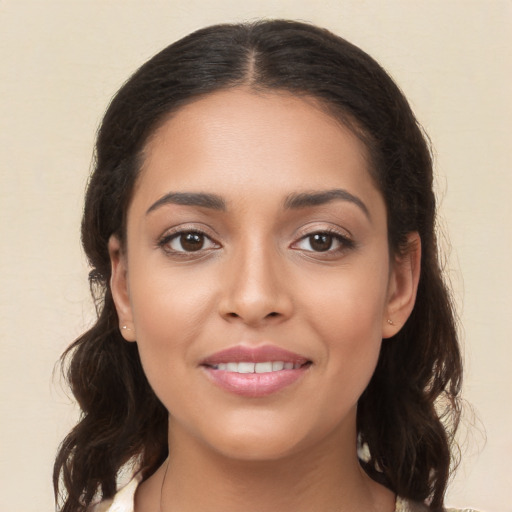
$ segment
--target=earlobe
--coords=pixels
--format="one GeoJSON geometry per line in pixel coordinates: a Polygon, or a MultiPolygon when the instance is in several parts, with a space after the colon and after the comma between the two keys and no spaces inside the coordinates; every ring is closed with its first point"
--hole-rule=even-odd
{"type": "Polygon", "coordinates": [[[405,323],[410,315],[414,307],[420,275],[421,263],[421,240],[417,232],[408,233],[408,238],[407,249],[405,253],[396,256],[391,269],[388,290],[387,306],[384,313],[382,330],[383,332],[383,338],[388,338],[393,336],[398,333],[405,323]]]}
{"type": "Polygon", "coordinates": [[[117,236],[112,235],[109,240],[108,247],[111,265],[111,273],[110,286],[120,325],[119,328],[122,335],[126,341],[135,341],[135,331],[133,323],[132,313],[129,292],[126,257],[123,252],[121,244],[117,236]]]}

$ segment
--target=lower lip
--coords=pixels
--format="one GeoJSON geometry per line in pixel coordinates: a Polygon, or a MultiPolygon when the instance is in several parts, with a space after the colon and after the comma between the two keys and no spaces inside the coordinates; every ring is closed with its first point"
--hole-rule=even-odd
{"type": "Polygon", "coordinates": [[[222,370],[218,370],[208,367],[203,367],[207,375],[215,384],[229,392],[239,395],[250,397],[261,397],[276,393],[289,386],[304,376],[309,366],[308,364],[297,369],[284,370],[265,373],[239,373],[222,370]]]}

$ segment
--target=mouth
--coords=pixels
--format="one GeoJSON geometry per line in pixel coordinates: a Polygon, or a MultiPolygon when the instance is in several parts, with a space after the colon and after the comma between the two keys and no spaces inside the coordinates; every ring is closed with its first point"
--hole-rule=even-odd
{"type": "Polygon", "coordinates": [[[304,376],[311,365],[312,361],[302,356],[274,346],[267,345],[259,347],[236,346],[214,354],[202,361],[200,365],[211,382],[222,389],[231,393],[248,397],[261,397],[276,393],[296,382],[304,376]]]}
{"type": "Polygon", "coordinates": [[[268,361],[255,363],[251,362],[242,361],[240,362],[235,362],[219,363],[215,365],[211,365],[210,368],[217,370],[225,371],[244,374],[249,374],[254,373],[258,374],[276,372],[284,370],[295,370],[300,368],[305,365],[312,364],[309,360],[304,363],[299,363],[280,361],[268,361]]]}

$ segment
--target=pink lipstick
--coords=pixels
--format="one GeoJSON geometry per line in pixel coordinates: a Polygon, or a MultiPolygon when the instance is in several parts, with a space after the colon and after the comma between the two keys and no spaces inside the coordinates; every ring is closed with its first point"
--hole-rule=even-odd
{"type": "Polygon", "coordinates": [[[298,354],[270,345],[255,347],[249,347],[240,345],[216,353],[204,359],[201,363],[208,377],[213,383],[226,390],[235,394],[251,397],[262,397],[279,391],[295,382],[303,376],[311,364],[310,360],[298,354]]]}

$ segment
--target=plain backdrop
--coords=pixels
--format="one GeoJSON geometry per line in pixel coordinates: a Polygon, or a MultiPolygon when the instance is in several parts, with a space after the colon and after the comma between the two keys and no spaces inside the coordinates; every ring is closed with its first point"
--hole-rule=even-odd
{"type": "Polygon", "coordinates": [[[144,0],[0,0],[0,379],[0,480],[2,488],[1,512],[37,512],[53,510],[51,471],[56,448],[76,417],[76,409],[52,373],[60,353],[94,319],[87,284],[87,267],[78,241],[83,192],[89,174],[95,131],[111,96],[138,66],[166,45],[197,28],[220,22],[281,17],[310,21],[326,27],[357,44],[377,59],[399,83],[431,138],[435,149],[442,246],[446,256],[446,273],[453,284],[460,317],[466,364],[465,394],[479,419],[467,414],[468,427],[460,435],[465,457],[448,495],[449,505],[472,506],[486,512],[511,512],[512,406],[511,333],[512,299],[511,131],[512,107],[512,1],[489,0],[282,0],[278,2],[251,0],[144,0]]]}

